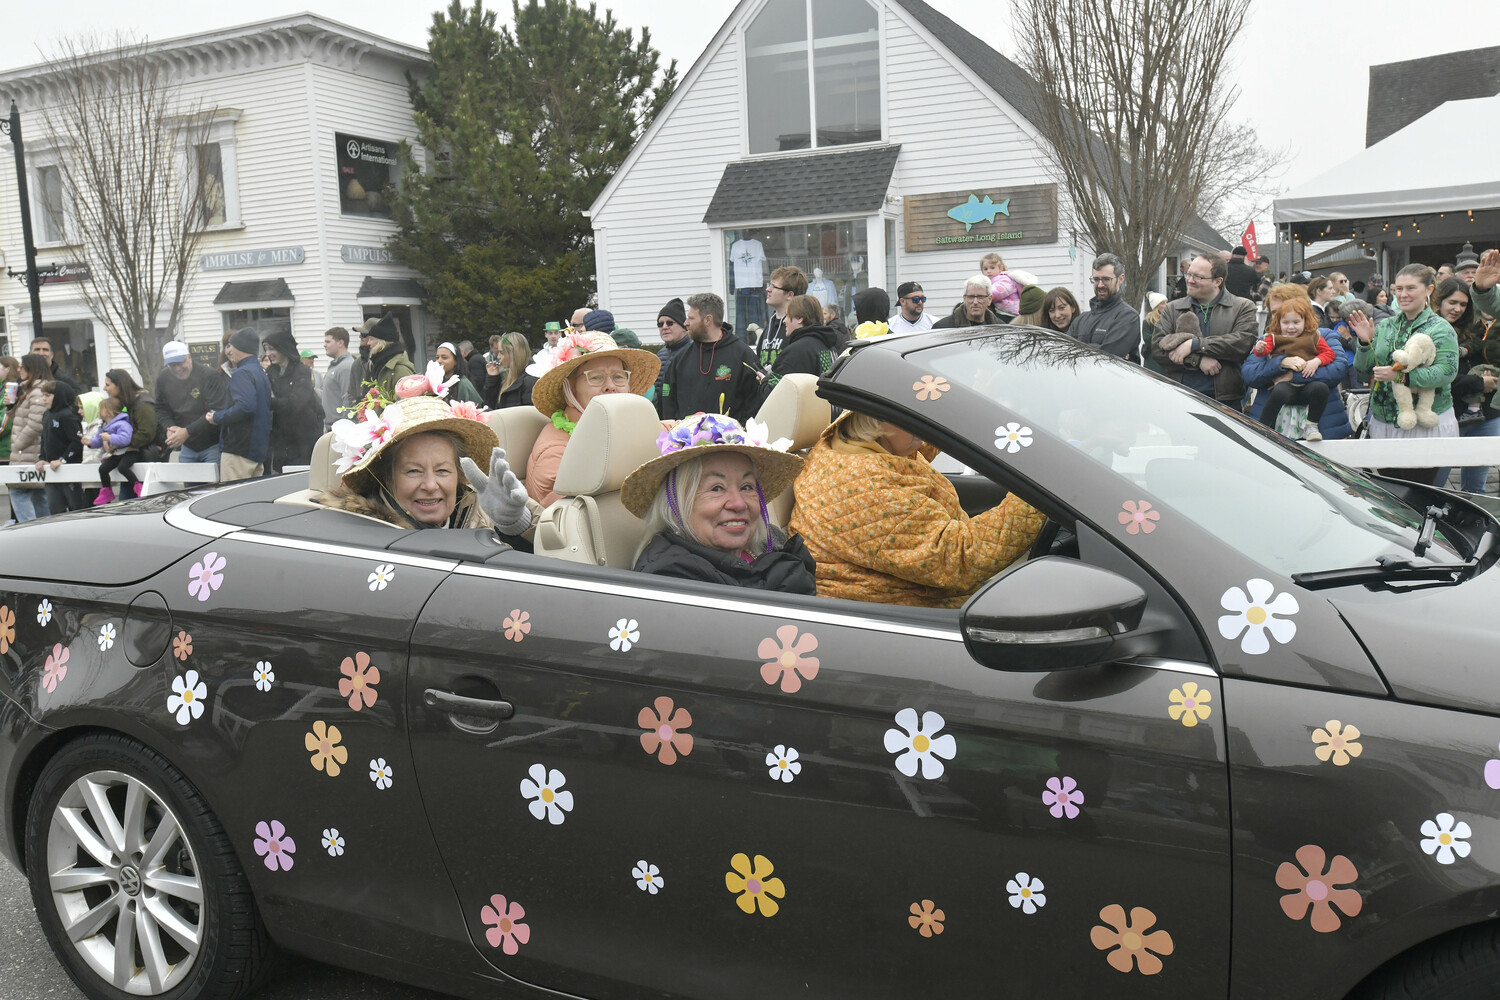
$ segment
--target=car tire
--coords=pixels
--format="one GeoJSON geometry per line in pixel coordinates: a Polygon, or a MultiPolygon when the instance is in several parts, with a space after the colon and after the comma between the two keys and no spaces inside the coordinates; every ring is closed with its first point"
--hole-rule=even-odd
{"type": "Polygon", "coordinates": [[[238,998],[258,986],[272,967],[274,948],[260,920],[251,892],[230,840],[200,794],[165,758],[136,742],[116,734],[91,734],[66,745],[42,769],[28,806],[25,833],[25,864],[34,904],[50,946],[77,986],[93,1000],[146,996],[185,1000],[238,998]]]}
{"type": "Polygon", "coordinates": [[[1489,1000],[1496,996],[1496,983],[1500,981],[1500,924],[1488,923],[1462,929],[1422,945],[1372,975],[1350,995],[1350,1000],[1489,1000]]]}

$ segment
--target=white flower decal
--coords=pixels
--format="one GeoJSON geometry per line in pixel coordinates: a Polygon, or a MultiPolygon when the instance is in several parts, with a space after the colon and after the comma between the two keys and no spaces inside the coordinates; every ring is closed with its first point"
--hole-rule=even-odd
{"type": "Polygon", "coordinates": [[[37,618],[38,624],[45,627],[51,619],[53,611],[53,607],[49,599],[44,599],[38,604],[37,618]]]}
{"type": "Polygon", "coordinates": [[[1006,884],[1010,905],[1029,915],[1046,905],[1045,886],[1041,879],[1034,878],[1024,872],[1019,872],[1006,884]]]}
{"type": "Polygon", "coordinates": [[[795,748],[778,745],[765,757],[771,779],[789,783],[800,773],[802,766],[798,759],[799,755],[795,748]]]}
{"type": "Polygon", "coordinates": [[[635,643],[640,641],[639,625],[637,620],[621,618],[609,631],[610,643],[612,649],[616,651],[629,651],[635,643]]]}
{"type": "Polygon", "coordinates": [[[1031,446],[1033,442],[1032,429],[1017,422],[1011,422],[996,428],[996,436],[995,445],[998,450],[1013,454],[1023,448],[1031,446]]]}
{"type": "Polygon", "coordinates": [[[203,713],[206,700],[206,684],[200,680],[197,670],[190,669],[183,675],[175,677],[172,683],[173,694],[167,698],[167,707],[169,712],[174,714],[178,724],[185,726],[191,721],[201,717],[203,713]]]}
{"type": "Polygon", "coordinates": [[[1271,646],[1265,635],[1268,631],[1277,642],[1284,644],[1291,641],[1296,631],[1296,623],[1276,615],[1295,615],[1299,610],[1299,604],[1293,594],[1285,593],[1273,596],[1275,589],[1272,583],[1263,579],[1255,578],[1247,581],[1246,588],[1231,587],[1221,596],[1221,606],[1232,613],[1218,618],[1219,631],[1225,639],[1234,640],[1244,633],[1241,648],[1244,653],[1255,655],[1266,653],[1271,646]]]}
{"type": "Polygon", "coordinates": [[[566,779],[562,773],[555,769],[549,770],[540,762],[528,768],[530,777],[521,781],[520,789],[524,797],[532,800],[528,807],[532,815],[538,820],[545,819],[552,825],[559,825],[564,822],[565,814],[573,809],[573,794],[569,791],[559,791],[566,779]]]}
{"type": "Polygon", "coordinates": [[[394,580],[395,568],[393,564],[380,564],[368,576],[367,581],[370,592],[383,591],[394,580]]]}
{"type": "Polygon", "coordinates": [[[941,777],[945,768],[940,758],[952,760],[956,752],[956,741],[951,734],[936,736],[945,723],[941,715],[930,711],[922,713],[919,724],[918,714],[914,708],[905,708],[896,713],[895,720],[900,729],[888,729],[883,740],[887,752],[901,754],[894,763],[897,768],[905,776],[915,776],[920,765],[923,779],[935,779],[941,777]]]}
{"type": "Polygon", "coordinates": [[[253,675],[255,687],[260,691],[265,692],[270,690],[275,681],[275,675],[270,662],[262,660],[257,662],[253,675]]]}
{"type": "Polygon", "coordinates": [[[632,870],[632,875],[636,880],[638,888],[653,895],[657,894],[664,885],[664,881],[661,877],[658,867],[642,859],[632,870]]]}
{"type": "Polygon", "coordinates": [[[207,602],[214,591],[220,588],[224,578],[222,572],[227,562],[226,558],[214,552],[207,552],[201,562],[195,562],[190,570],[189,595],[196,598],[201,602],[207,602]]]}
{"type": "Polygon", "coordinates": [[[1467,842],[1472,833],[1470,825],[1463,821],[1456,821],[1452,814],[1443,811],[1433,819],[1424,821],[1420,829],[1422,836],[1421,847],[1426,854],[1435,856],[1437,862],[1444,865],[1452,864],[1456,858],[1468,857],[1472,846],[1467,842]]]}
{"type": "Polygon", "coordinates": [[[338,857],[343,855],[345,850],[345,839],[336,828],[328,828],[323,830],[322,845],[331,857],[338,857]]]}
{"type": "Polygon", "coordinates": [[[97,638],[98,644],[101,652],[108,651],[113,645],[117,634],[115,626],[112,622],[103,625],[97,638]]]}
{"type": "Polygon", "coordinates": [[[377,790],[387,790],[393,785],[393,770],[383,757],[369,761],[369,775],[377,790]]]}

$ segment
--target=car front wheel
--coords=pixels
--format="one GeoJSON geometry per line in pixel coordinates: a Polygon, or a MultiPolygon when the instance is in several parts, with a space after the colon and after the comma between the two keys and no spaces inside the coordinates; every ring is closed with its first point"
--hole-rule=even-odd
{"type": "Polygon", "coordinates": [[[118,735],[96,734],[69,743],[45,765],[30,801],[26,828],[26,866],[34,904],[51,947],[80,989],[95,1000],[118,1000],[123,996],[229,998],[243,995],[260,982],[270,963],[271,947],[229,840],[198,791],[169,762],[144,746],[118,735]]]}

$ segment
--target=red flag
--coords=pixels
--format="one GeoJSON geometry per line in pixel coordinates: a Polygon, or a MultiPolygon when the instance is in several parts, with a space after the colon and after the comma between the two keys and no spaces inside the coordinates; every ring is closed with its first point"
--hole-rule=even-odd
{"type": "Polygon", "coordinates": [[[1254,222],[1252,219],[1248,224],[1241,236],[1240,242],[1247,252],[1250,259],[1254,260],[1259,257],[1258,248],[1258,243],[1256,235],[1254,222]]]}

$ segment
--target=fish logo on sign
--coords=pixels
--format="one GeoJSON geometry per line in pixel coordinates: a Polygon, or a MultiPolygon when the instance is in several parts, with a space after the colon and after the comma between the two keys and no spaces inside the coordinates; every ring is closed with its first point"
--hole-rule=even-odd
{"type": "Polygon", "coordinates": [[[950,218],[965,225],[966,232],[972,229],[972,226],[982,221],[993,223],[997,214],[1009,216],[1009,198],[996,205],[988,194],[982,202],[972,193],[967,202],[951,208],[946,214],[950,218]]]}

